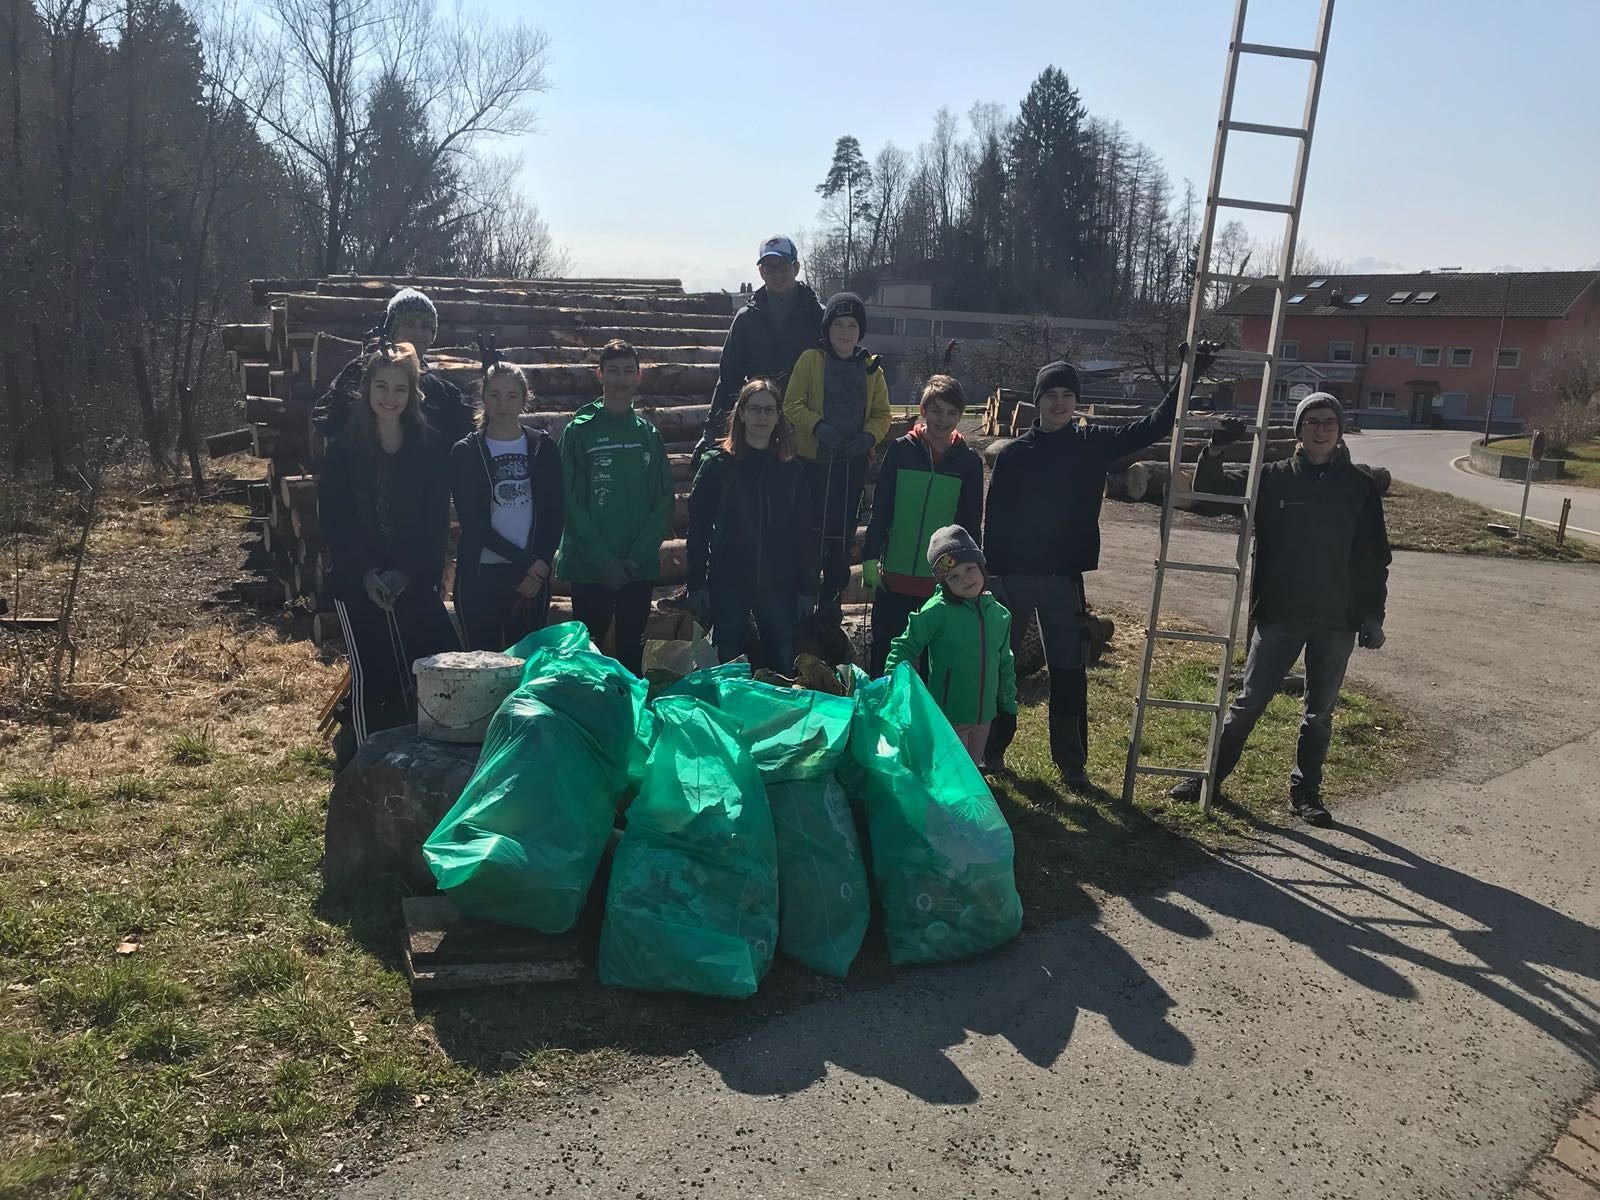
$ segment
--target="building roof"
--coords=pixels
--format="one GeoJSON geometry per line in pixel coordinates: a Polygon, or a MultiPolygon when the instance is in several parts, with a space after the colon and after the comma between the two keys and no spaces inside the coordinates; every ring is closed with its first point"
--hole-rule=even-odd
{"type": "MultiPolygon", "coordinates": [[[[1512,319],[1560,319],[1600,277],[1600,270],[1500,273],[1433,272],[1416,274],[1298,275],[1291,278],[1285,316],[1353,316],[1377,315],[1438,318],[1499,317],[1503,314],[1512,319]],[[1343,304],[1332,303],[1333,293],[1342,293],[1343,304]],[[1295,304],[1296,295],[1305,297],[1295,304]]],[[[1247,286],[1218,310],[1223,317],[1271,316],[1274,292],[1270,286],[1247,286]]]]}

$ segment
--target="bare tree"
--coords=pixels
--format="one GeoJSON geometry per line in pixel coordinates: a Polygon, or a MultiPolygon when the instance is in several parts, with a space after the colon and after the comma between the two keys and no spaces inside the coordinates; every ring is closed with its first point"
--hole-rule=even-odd
{"type": "Polygon", "coordinates": [[[557,245],[537,208],[519,188],[516,179],[521,164],[510,158],[485,160],[477,164],[467,186],[474,199],[458,239],[462,256],[456,267],[458,273],[471,277],[494,278],[556,278],[571,271],[571,257],[566,248],[557,245]]]}
{"type": "Polygon", "coordinates": [[[1552,398],[1556,404],[1600,408],[1600,336],[1573,335],[1552,344],[1546,348],[1535,382],[1539,392],[1552,398]]]}

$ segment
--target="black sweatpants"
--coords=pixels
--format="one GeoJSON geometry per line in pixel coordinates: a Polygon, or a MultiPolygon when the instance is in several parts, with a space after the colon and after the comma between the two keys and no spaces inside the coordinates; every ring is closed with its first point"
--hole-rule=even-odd
{"type": "Polygon", "coordinates": [[[535,597],[521,605],[515,589],[526,573],[511,563],[481,563],[469,569],[458,563],[454,595],[456,614],[469,650],[503,651],[514,645],[529,633],[544,627],[550,603],[549,580],[535,597]]]}
{"type": "Polygon", "coordinates": [[[1013,573],[996,582],[995,593],[1012,615],[1011,638],[1013,653],[1019,652],[1033,613],[1037,613],[1050,687],[1048,715],[1051,758],[1058,767],[1067,771],[1082,771],[1086,765],[1088,736],[1087,701],[1088,632],[1086,598],[1081,575],[1034,576],[1013,573]]]}
{"type": "Polygon", "coordinates": [[[603,646],[607,632],[613,630],[614,658],[637,676],[642,676],[644,644],[654,585],[654,580],[641,580],[626,584],[621,589],[611,590],[598,583],[572,583],[573,616],[587,627],[591,641],[597,646],[603,646]]]}
{"type": "Polygon", "coordinates": [[[821,575],[817,611],[836,623],[841,616],[841,597],[850,580],[850,553],[855,541],[867,469],[867,456],[851,459],[802,459],[805,468],[820,540],[821,575]]]}
{"type": "Polygon", "coordinates": [[[393,614],[384,612],[363,593],[356,598],[334,601],[348,653],[351,676],[351,721],[358,747],[374,733],[415,722],[415,688],[411,665],[419,658],[462,648],[438,590],[412,585],[396,601],[393,614]]]}

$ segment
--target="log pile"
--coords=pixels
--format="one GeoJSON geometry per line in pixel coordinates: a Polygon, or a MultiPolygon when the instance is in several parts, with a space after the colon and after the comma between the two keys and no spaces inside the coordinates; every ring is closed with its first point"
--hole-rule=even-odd
{"type": "MultiPolygon", "coordinates": [[[[208,439],[208,451],[216,456],[245,450],[267,461],[266,481],[251,494],[252,508],[283,587],[285,603],[313,613],[313,637],[322,642],[339,637],[327,586],[328,566],[317,508],[317,478],[324,447],[310,420],[314,404],[344,366],[361,354],[365,334],[380,322],[389,297],[401,286],[421,286],[435,303],[441,327],[427,356],[430,369],[468,391],[480,377],[475,337],[490,333],[506,358],[525,369],[534,396],[525,423],[558,436],[575,411],[598,395],[594,372],[600,346],[619,337],[639,347],[645,371],[636,409],[657,427],[669,449],[678,494],[674,539],[662,547],[661,578],[665,584],[683,580],[690,451],[708,412],[722,346],[734,310],[728,293],[686,294],[678,280],[622,279],[506,280],[338,277],[252,281],[252,297],[265,309],[260,323],[225,326],[221,335],[241,396],[243,427],[208,439]]],[[[559,582],[551,619],[565,619],[568,612],[559,582]]]]}

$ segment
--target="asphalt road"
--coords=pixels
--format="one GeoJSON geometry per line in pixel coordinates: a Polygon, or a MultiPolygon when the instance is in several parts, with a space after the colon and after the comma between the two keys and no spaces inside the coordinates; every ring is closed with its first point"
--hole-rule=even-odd
{"type": "MultiPolygon", "coordinates": [[[[1508,515],[1514,526],[1522,501],[1523,483],[1488,477],[1469,470],[1464,463],[1470,446],[1480,435],[1462,431],[1373,431],[1350,435],[1347,440],[1355,461],[1387,467],[1397,479],[1459,496],[1508,515]]],[[[1600,489],[1567,486],[1550,483],[1534,483],[1527,508],[1530,519],[1554,527],[1559,519],[1563,498],[1570,497],[1573,502],[1568,531],[1600,542],[1600,489]]]]}
{"type": "MultiPolygon", "coordinates": [[[[1394,567],[1386,649],[1359,653],[1353,667],[1447,734],[1444,752],[1410,783],[1340,808],[1335,830],[1269,829],[1241,852],[1207,858],[1161,894],[1100,898],[1096,914],[1029,935],[979,962],[906,972],[895,984],[801,1009],[631,1080],[389,1159],[376,1174],[344,1184],[340,1197],[698,1197],[757,1200],[785,1197],[1340,1197],[1344,1200],[1505,1196],[1600,1079],[1600,683],[1591,667],[1600,568],[1400,553],[1394,567]]],[[[1091,600],[1137,602],[1145,598],[1155,530],[1145,521],[1108,520],[1102,571],[1090,583],[1091,600]]],[[[1222,553],[1222,536],[1193,531],[1197,552],[1222,553]]],[[[1203,610],[1199,594],[1175,593],[1174,602],[1203,610]]]]}

